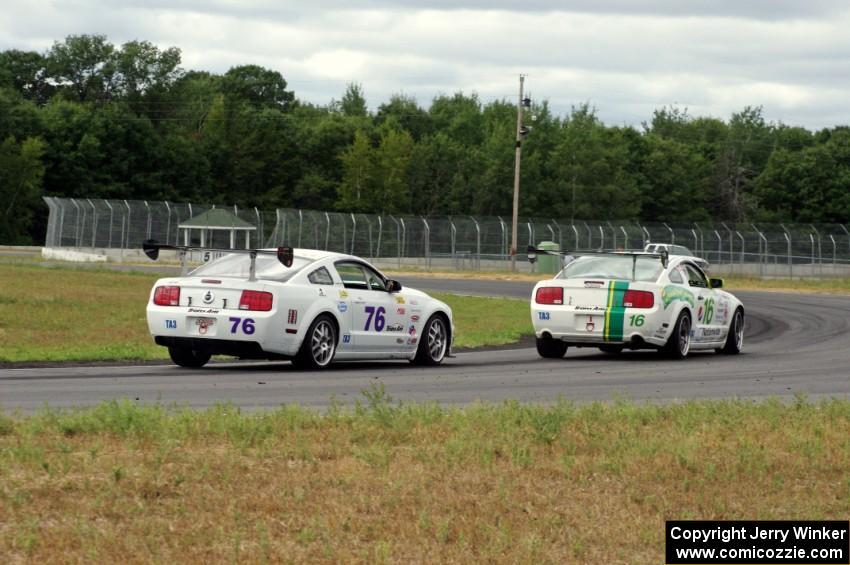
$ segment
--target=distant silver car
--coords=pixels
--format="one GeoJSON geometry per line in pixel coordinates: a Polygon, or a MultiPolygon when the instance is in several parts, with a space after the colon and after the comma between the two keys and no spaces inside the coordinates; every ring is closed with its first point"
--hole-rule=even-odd
{"type": "Polygon", "coordinates": [[[688,248],[684,246],[676,244],[660,243],[648,243],[643,250],[648,253],[661,253],[666,251],[668,255],[674,255],[687,257],[704,271],[708,271],[709,267],[709,262],[702,258],[695,256],[693,252],[688,248]]]}

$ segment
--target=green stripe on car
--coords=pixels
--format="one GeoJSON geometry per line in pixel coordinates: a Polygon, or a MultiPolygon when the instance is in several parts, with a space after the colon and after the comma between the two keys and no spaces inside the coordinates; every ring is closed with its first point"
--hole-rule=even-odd
{"type": "Polygon", "coordinates": [[[605,318],[604,339],[607,341],[622,341],[624,324],[626,309],[623,305],[625,292],[629,289],[629,282],[625,281],[610,281],[608,287],[608,298],[605,318]]]}

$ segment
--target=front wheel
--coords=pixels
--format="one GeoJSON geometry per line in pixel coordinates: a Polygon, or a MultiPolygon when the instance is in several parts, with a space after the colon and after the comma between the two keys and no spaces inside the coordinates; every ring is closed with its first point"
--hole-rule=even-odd
{"type": "Polygon", "coordinates": [[[565,354],[568,348],[567,344],[561,341],[550,338],[536,338],[536,344],[537,350],[539,355],[544,358],[562,358],[565,354]]]}
{"type": "Polygon", "coordinates": [[[449,335],[445,319],[440,315],[434,315],[429,318],[424,327],[421,338],[418,345],[416,354],[412,362],[419,365],[437,365],[441,363],[445,356],[448,347],[449,335]]]}
{"type": "Polygon", "coordinates": [[[199,368],[205,365],[211,357],[211,354],[200,351],[187,348],[173,346],[169,346],[168,349],[171,360],[178,366],[189,368],[199,368]]]}
{"type": "Polygon", "coordinates": [[[717,353],[732,354],[737,354],[741,352],[743,347],[744,331],[744,317],[742,309],[737,308],[732,320],[724,347],[717,349],[717,353]]]}
{"type": "Polygon", "coordinates": [[[334,356],[337,343],[335,325],[327,315],[322,315],[315,319],[308,329],[299,351],[291,361],[297,368],[316,370],[325,368],[330,364],[334,356]]]}
{"type": "Polygon", "coordinates": [[[684,359],[688,355],[690,343],[691,319],[689,312],[683,310],[680,314],[674,327],[672,334],[665,345],[661,350],[663,354],[674,359],[684,359]]]}

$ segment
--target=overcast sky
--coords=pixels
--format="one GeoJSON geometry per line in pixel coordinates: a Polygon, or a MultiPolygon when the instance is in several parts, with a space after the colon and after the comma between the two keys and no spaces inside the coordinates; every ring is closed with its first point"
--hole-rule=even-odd
{"type": "Polygon", "coordinates": [[[850,123],[850,2],[839,0],[692,0],[650,1],[611,0],[518,1],[490,0],[397,0],[288,2],[276,0],[3,0],[0,16],[0,47],[43,51],[69,34],[102,33],[115,45],[131,39],[149,40],[163,48],[177,45],[182,51],[184,68],[222,72],[237,64],[258,64],[281,72],[298,98],[322,105],[343,95],[347,82],[361,83],[372,109],[397,92],[413,96],[425,107],[436,93],[476,92],[485,103],[495,99],[516,99],[519,73],[527,74],[526,87],[535,100],[547,100],[555,113],[564,115],[576,104],[589,101],[606,124],[639,124],[650,119],[653,109],[670,104],[688,108],[691,115],[726,117],[747,105],[763,105],[766,119],[814,128],[850,123]]]}

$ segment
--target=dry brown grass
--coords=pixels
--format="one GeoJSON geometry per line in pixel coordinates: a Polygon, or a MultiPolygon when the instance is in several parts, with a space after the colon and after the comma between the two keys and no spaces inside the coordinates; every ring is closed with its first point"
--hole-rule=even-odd
{"type": "Polygon", "coordinates": [[[662,563],[665,519],[844,519],[850,509],[850,402],[794,403],[703,402],[659,407],[627,404],[541,407],[513,403],[449,410],[427,405],[397,407],[372,390],[368,406],[352,413],[333,410],[326,416],[290,407],[271,414],[241,415],[227,407],[196,413],[112,404],[79,413],[0,421],[0,552],[6,562],[264,562],[427,562],[662,563]]]}

